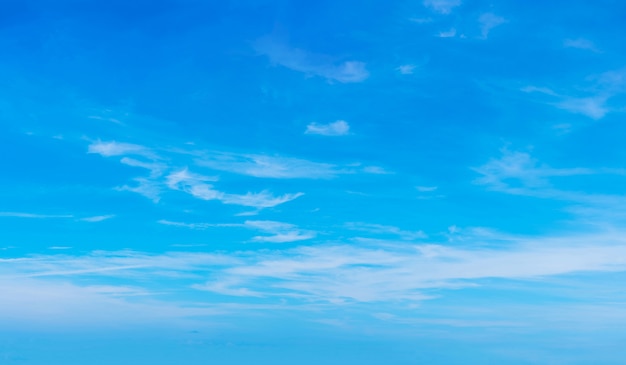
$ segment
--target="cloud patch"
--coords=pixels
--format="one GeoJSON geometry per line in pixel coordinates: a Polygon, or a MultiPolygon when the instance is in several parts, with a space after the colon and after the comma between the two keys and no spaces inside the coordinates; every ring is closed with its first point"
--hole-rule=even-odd
{"type": "Polygon", "coordinates": [[[424,0],[423,4],[426,7],[437,13],[447,15],[445,14],[450,14],[453,9],[461,5],[461,0],[424,0]]]}
{"type": "Polygon", "coordinates": [[[342,120],[338,120],[328,124],[324,124],[312,123],[306,126],[305,134],[313,134],[327,136],[344,136],[350,134],[350,126],[346,121],[342,120]]]}
{"type": "Polygon", "coordinates": [[[505,18],[492,13],[484,13],[479,17],[479,21],[481,33],[481,38],[486,39],[487,38],[492,29],[507,22],[505,18]]]}
{"type": "Polygon", "coordinates": [[[290,47],[283,43],[271,37],[262,37],[255,44],[255,48],[257,52],[268,57],[271,63],[285,67],[295,71],[301,72],[311,76],[319,76],[331,81],[336,81],[342,83],[357,83],[365,81],[369,77],[369,73],[364,62],[349,60],[351,61],[336,62],[330,57],[326,55],[316,54],[300,49],[290,47]]]}

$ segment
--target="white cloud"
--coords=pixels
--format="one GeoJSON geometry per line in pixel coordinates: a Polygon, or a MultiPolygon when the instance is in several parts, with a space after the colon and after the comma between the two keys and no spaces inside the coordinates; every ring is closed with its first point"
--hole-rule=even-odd
{"type": "Polygon", "coordinates": [[[432,192],[437,190],[439,188],[436,186],[416,186],[416,189],[421,192],[432,192]]]}
{"type": "Polygon", "coordinates": [[[610,195],[593,192],[593,185],[587,184],[585,191],[567,190],[567,180],[559,179],[558,182],[566,188],[554,186],[556,181],[555,177],[566,177],[582,179],[584,175],[611,175],[618,179],[626,175],[626,170],[622,168],[554,168],[547,165],[541,164],[527,153],[504,151],[499,159],[492,159],[484,165],[473,169],[482,176],[473,182],[485,186],[491,190],[509,194],[556,200],[567,202],[571,205],[563,209],[578,216],[581,223],[588,225],[604,225],[614,222],[623,222],[626,217],[626,198],[621,195],[610,195]]]}
{"type": "Polygon", "coordinates": [[[253,237],[253,241],[261,242],[280,243],[292,242],[306,240],[316,237],[314,232],[299,229],[294,225],[286,223],[273,221],[249,221],[244,222],[245,226],[271,234],[270,236],[259,236],[253,237]]]}
{"type": "Polygon", "coordinates": [[[562,101],[555,104],[557,108],[565,110],[572,113],[581,114],[596,120],[603,118],[610,110],[606,105],[607,97],[605,96],[594,96],[596,97],[572,98],[566,98],[562,101]]]}
{"type": "MultiPolygon", "coordinates": [[[[115,156],[127,154],[138,154],[153,160],[149,162],[123,157],[120,162],[127,165],[148,169],[151,174],[147,177],[138,177],[133,179],[137,185],[125,185],[115,188],[121,191],[131,191],[142,195],[156,202],[160,201],[162,192],[166,188],[187,193],[196,198],[204,200],[218,200],[226,204],[232,204],[253,207],[260,209],[272,207],[300,197],[304,193],[285,194],[281,196],[276,196],[265,190],[257,193],[251,192],[244,194],[234,194],[217,190],[210,182],[215,182],[219,178],[190,172],[186,167],[181,169],[155,160],[165,160],[149,149],[140,145],[112,142],[97,142],[89,146],[89,153],[98,153],[104,156],[115,156]]],[[[336,172],[333,165],[317,163],[304,160],[289,158],[277,158],[261,155],[217,153],[196,161],[198,165],[220,170],[230,171],[257,177],[293,178],[294,177],[324,178],[333,176],[336,172]]],[[[180,154],[190,154],[183,151],[176,151],[180,154]]],[[[195,156],[199,153],[190,153],[195,156]]]]}
{"type": "Polygon", "coordinates": [[[452,9],[461,5],[461,0],[424,0],[423,4],[430,9],[435,12],[442,14],[449,14],[452,10],[452,9]]]}
{"type": "Polygon", "coordinates": [[[154,180],[145,178],[138,177],[133,179],[137,184],[135,186],[125,185],[114,188],[119,191],[128,191],[136,193],[141,195],[151,200],[155,203],[159,202],[161,198],[160,196],[162,192],[162,184],[154,180]]]}
{"type": "Polygon", "coordinates": [[[558,93],[551,89],[543,87],[527,86],[520,90],[527,93],[538,93],[547,95],[553,99],[557,99],[559,101],[551,101],[546,103],[552,105],[560,109],[576,114],[581,114],[593,119],[598,120],[602,118],[607,114],[612,111],[607,105],[608,99],[621,91],[620,76],[606,76],[608,72],[598,77],[599,82],[595,89],[601,89],[596,95],[584,97],[579,97],[564,95],[558,93]]]}
{"type": "Polygon", "coordinates": [[[256,42],[255,47],[259,53],[267,56],[271,62],[308,75],[314,75],[343,83],[354,83],[361,82],[369,77],[369,73],[366,68],[365,63],[358,61],[346,61],[339,63],[334,62],[331,58],[325,55],[314,54],[300,49],[290,47],[270,37],[263,37],[256,42]]]}
{"type": "Polygon", "coordinates": [[[161,175],[168,169],[167,165],[161,163],[153,162],[146,162],[131,158],[127,157],[124,157],[119,161],[123,164],[130,166],[142,168],[149,170],[152,177],[156,177],[161,175]]]}
{"type": "MultiPolygon", "coordinates": [[[[270,280],[273,288],[284,288],[284,295],[297,294],[313,300],[336,302],[343,300],[366,301],[420,300],[428,297],[419,292],[429,288],[442,288],[461,287],[459,280],[467,281],[466,286],[476,279],[489,278],[526,279],[584,271],[605,271],[626,270],[626,247],[618,237],[602,237],[600,245],[597,237],[578,237],[574,239],[556,240],[546,239],[535,242],[510,242],[509,249],[462,249],[437,245],[385,246],[374,248],[347,246],[325,246],[303,247],[266,256],[244,265],[235,266],[224,271],[226,280],[233,278],[256,291],[263,292],[262,286],[270,280]]],[[[267,295],[273,294],[265,290],[267,295]]]]}
{"type": "Polygon", "coordinates": [[[305,194],[300,192],[299,193],[285,194],[281,196],[275,196],[267,191],[262,191],[258,193],[248,193],[243,195],[233,194],[225,194],[219,199],[226,204],[232,204],[245,206],[259,208],[270,208],[293,200],[305,194]]]}
{"type": "MultiPolygon", "coordinates": [[[[0,288],[6,295],[0,303],[0,321],[10,320],[25,323],[61,323],[72,324],[125,323],[159,318],[165,321],[226,312],[240,315],[247,310],[278,309],[267,305],[285,299],[282,310],[299,308],[332,311],[345,302],[373,304],[377,311],[385,310],[381,305],[399,305],[405,309],[416,302],[437,299],[430,293],[435,289],[438,296],[446,296],[449,290],[470,290],[479,284],[483,290],[497,290],[503,280],[513,280],[516,285],[506,286],[507,294],[526,283],[522,290],[545,290],[544,283],[553,278],[575,277],[577,288],[598,283],[596,274],[626,271],[626,234],[617,228],[595,233],[530,237],[502,235],[489,231],[469,229],[457,233],[469,232],[463,245],[417,244],[383,242],[373,245],[324,244],[283,249],[236,251],[226,253],[174,252],[155,254],[127,251],[106,252],[99,251],[81,255],[56,254],[0,259],[0,288]],[[194,290],[204,290],[225,296],[257,298],[258,307],[228,305],[229,299],[222,303],[215,296],[207,308],[206,298],[193,295],[194,290]],[[173,295],[185,294],[187,302],[183,305],[172,300],[173,295]],[[586,274],[580,281],[575,276],[576,272],[586,274]]],[[[245,226],[280,236],[298,228],[281,222],[267,221],[247,221],[245,226]]],[[[586,294],[564,291],[558,293],[562,298],[586,294]]],[[[603,283],[613,292],[619,288],[619,282],[603,283]]],[[[454,312],[461,307],[457,306],[445,310],[454,312]]],[[[374,224],[373,229],[385,228],[374,224]]]]}
{"type": "Polygon", "coordinates": [[[122,143],[114,141],[106,142],[98,141],[94,142],[88,146],[88,153],[92,153],[99,154],[105,157],[117,156],[124,155],[139,155],[152,158],[156,156],[146,147],[139,145],[127,143],[122,143]]]}
{"type": "Polygon", "coordinates": [[[261,242],[280,243],[300,241],[310,239],[315,237],[315,232],[307,230],[303,230],[292,224],[274,221],[260,220],[248,220],[243,223],[195,223],[175,222],[167,220],[158,220],[159,224],[199,230],[204,230],[210,228],[228,227],[245,228],[260,231],[269,235],[252,237],[252,241],[261,242]]]}
{"type": "Polygon", "coordinates": [[[172,189],[182,191],[202,200],[218,200],[226,204],[232,204],[260,208],[269,208],[295,199],[303,195],[303,193],[290,194],[286,194],[282,196],[275,196],[267,191],[256,193],[249,192],[245,194],[231,194],[222,192],[214,189],[212,185],[205,182],[210,181],[215,181],[216,178],[191,173],[186,169],[173,173],[167,176],[167,186],[172,189]]]}
{"type": "Polygon", "coordinates": [[[567,39],[563,42],[563,46],[567,48],[574,48],[592,51],[595,52],[599,52],[599,50],[598,50],[593,42],[587,39],[583,38],[579,38],[575,39],[567,39]]]}
{"type": "Polygon", "coordinates": [[[101,215],[99,216],[95,216],[82,218],[80,219],[81,221],[90,222],[99,222],[113,218],[116,215],[101,215]]]}
{"type": "Polygon", "coordinates": [[[539,194],[542,189],[551,188],[549,177],[564,176],[589,175],[595,173],[592,169],[580,168],[558,169],[541,164],[527,153],[523,152],[514,152],[503,149],[501,158],[491,159],[484,165],[473,169],[483,176],[474,181],[478,184],[485,185],[494,190],[526,195],[531,194],[539,194]]]}
{"type": "Polygon", "coordinates": [[[302,159],[286,157],[251,154],[221,153],[217,152],[208,154],[196,160],[196,162],[199,166],[208,167],[212,169],[256,177],[263,178],[271,178],[290,179],[295,178],[326,179],[334,177],[343,172],[335,166],[331,164],[314,162],[302,159]]]}
{"type": "Polygon", "coordinates": [[[366,173],[380,175],[386,175],[394,173],[392,172],[387,170],[382,167],[378,166],[366,166],[364,167],[363,167],[362,171],[366,173]]]}
{"type": "Polygon", "coordinates": [[[411,231],[403,230],[397,227],[393,226],[366,223],[358,222],[351,222],[346,224],[346,228],[353,230],[367,232],[372,234],[391,235],[397,236],[404,240],[410,240],[423,239],[428,236],[421,230],[417,231],[411,231]]]}
{"type": "Polygon", "coordinates": [[[397,71],[401,74],[406,75],[413,74],[415,69],[418,66],[411,64],[404,64],[406,65],[401,65],[396,68],[397,71]]]}
{"type": "Polygon", "coordinates": [[[438,34],[437,36],[441,38],[451,38],[456,36],[456,30],[455,28],[451,28],[451,29],[447,31],[443,31],[439,33],[438,34]]]}
{"type": "Polygon", "coordinates": [[[327,136],[341,136],[348,135],[350,129],[349,124],[343,120],[339,120],[332,123],[324,124],[312,123],[307,126],[305,133],[308,134],[315,134],[327,136]]]}
{"type": "Polygon", "coordinates": [[[162,219],[156,222],[160,224],[178,227],[182,227],[191,229],[204,230],[209,228],[224,227],[242,227],[245,225],[241,224],[215,223],[194,223],[176,222],[162,219]]]}
{"type": "Polygon", "coordinates": [[[479,21],[481,32],[482,38],[486,39],[492,29],[498,26],[507,22],[507,20],[500,16],[496,15],[492,13],[484,13],[479,17],[479,21]]]}

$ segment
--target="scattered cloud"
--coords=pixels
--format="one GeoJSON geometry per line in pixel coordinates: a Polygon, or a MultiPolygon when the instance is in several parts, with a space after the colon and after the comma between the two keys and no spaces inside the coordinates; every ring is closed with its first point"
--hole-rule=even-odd
{"type": "Polygon", "coordinates": [[[420,192],[432,192],[437,190],[439,188],[436,186],[416,186],[416,189],[420,192]]]}
{"type": "Polygon", "coordinates": [[[154,162],[146,162],[131,158],[127,157],[123,157],[120,161],[121,163],[129,166],[142,168],[150,171],[150,176],[155,177],[162,175],[168,168],[166,164],[154,162]]]}
{"type": "Polygon", "coordinates": [[[176,222],[162,219],[156,222],[163,225],[165,225],[200,230],[204,230],[209,228],[230,227],[242,227],[244,224],[239,224],[217,223],[194,223],[176,222]]]}
{"type": "Polygon", "coordinates": [[[271,221],[249,220],[244,223],[245,226],[251,228],[259,230],[272,235],[268,236],[257,236],[253,237],[253,241],[261,242],[280,243],[292,242],[306,240],[316,237],[313,231],[302,230],[291,224],[281,222],[271,221]]]}
{"type": "Polygon", "coordinates": [[[249,193],[241,195],[235,194],[224,194],[220,200],[226,204],[232,204],[250,207],[261,208],[270,208],[293,200],[305,194],[303,192],[286,194],[279,196],[275,196],[267,191],[262,191],[258,193],[249,193]]]}
{"type": "Polygon", "coordinates": [[[491,189],[511,193],[526,195],[533,191],[545,188],[551,188],[549,177],[564,176],[589,175],[595,173],[593,170],[584,168],[556,169],[540,163],[525,152],[514,152],[504,149],[500,158],[490,160],[484,165],[473,169],[483,176],[474,181],[478,184],[487,186],[491,189]]]}
{"type": "Polygon", "coordinates": [[[454,28],[449,29],[451,30],[440,32],[437,36],[441,38],[451,38],[456,36],[456,29],[454,28]]]}
{"type": "Polygon", "coordinates": [[[80,219],[81,221],[90,222],[99,222],[110,219],[115,217],[115,215],[98,215],[100,216],[95,216],[82,218],[80,219]]]}
{"type": "Polygon", "coordinates": [[[115,188],[116,190],[121,191],[127,191],[136,193],[141,195],[151,200],[155,203],[159,202],[161,198],[162,189],[162,185],[160,182],[150,179],[138,177],[133,179],[137,184],[133,186],[127,185],[120,186],[115,188]]]}
{"type": "Polygon", "coordinates": [[[259,53],[268,57],[272,63],[309,75],[323,77],[329,80],[336,81],[343,83],[356,83],[365,81],[369,76],[365,63],[358,61],[352,61],[336,62],[329,56],[312,53],[304,50],[290,47],[271,37],[262,37],[255,44],[255,48],[259,53]]]}
{"type": "Polygon", "coordinates": [[[413,74],[417,66],[413,64],[404,64],[406,65],[401,65],[396,68],[396,69],[400,74],[407,75],[413,74]]]}
{"type": "Polygon", "coordinates": [[[481,38],[486,39],[492,29],[507,22],[506,18],[499,16],[492,13],[484,13],[479,17],[479,21],[481,32],[481,38]]]}
{"type": "Polygon", "coordinates": [[[607,97],[605,96],[597,96],[595,97],[573,98],[566,98],[562,101],[554,104],[557,108],[565,110],[571,113],[581,114],[596,120],[603,118],[610,110],[606,105],[607,97]]]}
{"type": "Polygon", "coordinates": [[[319,179],[330,179],[343,172],[334,165],[310,161],[296,158],[264,155],[256,154],[248,154],[226,153],[215,152],[207,154],[197,159],[196,163],[201,166],[221,171],[225,171],[250,176],[261,178],[267,178],[290,179],[296,178],[319,179]]]}
{"type": "MultiPolygon", "coordinates": [[[[22,281],[29,278],[41,281],[51,277],[56,282],[89,276],[91,283],[106,287],[112,280],[126,287],[143,287],[156,285],[155,289],[168,290],[172,285],[181,290],[179,282],[163,281],[162,278],[185,278],[187,290],[201,289],[234,296],[253,293],[257,296],[291,298],[295,306],[313,302],[339,303],[346,302],[377,302],[418,301],[432,299],[426,292],[431,289],[456,290],[471,287],[479,280],[494,278],[514,280],[535,280],[549,276],[588,272],[605,272],[626,271],[626,243],[622,232],[531,238],[489,233],[481,236],[478,230],[473,239],[479,246],[473,247],[471,242],[464,242],[463,247],[453,247],[436,244],[394,244],[386,241],[376,245],[331,245],[306,246],[268,251],[240,251],[220,254],[171,252],[160,254],[150,254],[131,251],[113,252],[100,251],[81,256],[61,255],[41,255],[16,259],[0,259],[2,276],[15,281],[22,281]],[[484,241],[498,242],[496,246],[483,246],[484,241]]],[[[272,221],[246,221],[245,226],[272,234],[266,237],[260,235],[257,241],[272,242],[310,238],[312,234],[292,232],[294,226],[272,221]]],[[[388,226],[364,225],[366,229],[387,231],[388,226]]]]}
{"type": "Polygon", "coordinates": [[[363,167],[362,171],[366,173],[380,175],[386,175],[394,173],[390,171],[389,171],[382,167],[378,166],[366,166],[364,167],[363,167]]]}
{"type": "Polygon", "coordinates": [[[88,148],[88,153],[100,154],[102,156],[106,157],[126,155],[138,155],[152,158],[156,155],[147,148],[143,146],[134,144],[126,143],[122,143],[114,141],[106,142],[98,141],[90,144],[88,148]]]}
{"type": "Polygon", "coordinates": [[[346,121],[342,120],[337,121],[332,123],[327,124],[323,124],[313,123],[309,124],[306,129],[305,134],[314,134],[328,136],[341,136],[348,135],[350,130],[350,126],[346,121]]]}
{"type": "Polygon", "coordinates": [[[243,223],[193,223],[177,222],[166,220],[158,220],[159,224],[198,230],[203,230],[211,228],[220,228],[225,227],[250,229],[269,234],[264,236],[254,236],[251,241],[259,242],[280,243],[293,242],[311,239],[315,237],[315,232],[307,230],[303,230],[292,224],[274,221],[260,220],[248,220],[243,223]]]}
{"type": "Polygon", "coordinates": [[[428,8],[437,13],[443,14],[447,14],[451,13],[452,9],[461,5],[461,0],[424,0],[423,4],[428,8]]]}
{"type": "Polygon", "coordinates": [[[584,50],[588,50],[596,53],[600,52],[592,41],[589,40],[584,38],[578,38],[576,39],[567,39],[563,42],[563,46],[566,48],[575,48],[584,50]]]}
{"type": "Polygon", "coordinates": [[[547,165],[541,164],[527,153],[503,150],[502,158],[492,159],[484,165],[473,169],[482,176],[475,180],[476,184],[483,185],[491,190],[509,194],[564,201],[571,204],[565,210],[582,217],[585,224],[607,224],[620,221],[626,218],[626,213],[623,208],[626,204],[626,199],[621,195],[613,195],[599,194],[589,190],[581,191],[567,189],[567,181],[559,179],[560,185],[565,187],[554,186],[555,177],[570,177],[570,179],[580,179],[585,176],[598,175],[611,175],[618,179],[626,175],[626,170],[622,168],[554,168],[547,165]]]}
{"type": "Polygon", "coordinates": [[[432,23],[433,21],[433,19],[428,17],[423,17],[419,18],[410,18],[409,20],[412,22],[419,24],[425,24],[432,23]]]}
{"type": "Polygon", "coordinates": [[[558,92],[546,87],[526,86],[520,90],[526,93],[534,93],[546,95],[545,103],[574,114],[580,114],[595,120],[601,119],[609,113],[623,110],[620,108],[614,108],[610,106],[611,98],[626,92],[626,70],[620,69],[589,76],[585,79],[587,84],[583,87],[577,87],[573,90],[566,92],[558,92]]]}
{"type": "Polygon", "coordinates": [[[212,185],[205,182],[210,181],[215,181],[216,178],[191,173],[186,169],[168,175],[167,180],[167,186],[172,189],[182,191],[202,200],[218,200],[226,204],[232,204],[251,207],[262,208],[269,208],[295,199],[303,195],[303,193],[287,194],[280,196],[275,196],[267,191],[256,193],[249,192],[242,195],[225,193],[214,189],[212,185]]]}
{"type": "Polygon", "coordinates": [[[423,239],[428,236],[421,230],[417,231],[411,231],[403,230],[397,227],[377,224],[373,224],[358,222],[351,222],[346,224],[346,228],[353,230],[367,232],[371,234],[388,235],[397,236],[404,240],[410,240],[423,239]]]}
{"type": "MultiPolygon", "coordinates": [[[[190,171],[188,167],[180,168],[173,164],[166,164],[164,159],[155,152],[143,146],[125,143],[97,141],[89,146],[89,153],[98,153],[105,157],[116,156],[124,156],[120,161],[123,164],[150,170],[149,177],[134,177],[135,185],[125,185],[115,188],[120,191],[130,191],[143,195],[156,203],[160,201],[163,191],[172,190],[183,192],[202,200],[218,200],[225,204],[231,204],[252,207],[259,209],[273,207],[303,196],[302,192],[276,196],[266,190],[259,192],[248,192],[244,194],[235,194],[221,191],[214,187],[214,183],[218,181],[218,177],[199,174],[190,171]],[[124,155],[141,155],[149,161],[141,161],[124,155]]],[[[212,153],[214,154],[180,151],[163,151],[173,154],[204,156],[195,160],[197,166],[233,172],[256,177],[293,178],[297,177],[318,178],[326,178],[331,177],[336,173],[334,165],[318,163],[292,158],[271,157],[262,155],[246,154],[212,153]]]]}

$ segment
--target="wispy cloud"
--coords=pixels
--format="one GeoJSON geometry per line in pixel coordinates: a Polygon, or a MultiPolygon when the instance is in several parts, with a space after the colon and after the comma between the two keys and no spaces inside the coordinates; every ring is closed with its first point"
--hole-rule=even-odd
{"type": "Polygon", "coordinates": [[[382,235],[388,235],[397,236],[404,240],[410,240],[423,239],[428,236],[421,230],[417,231],[411,231],[403,230],[397,227],[393,226],[366,223],[358,222],[351,222],[346,224],[346,228],[353,230],[367,232],[371,234],[382,235]]]}
{"type": "Polygon", "coordinates": [[[558,108],[572,113],[584,115],[595,120],[601,119],[606,115],[611,112],[622,110],[621,108],[615,108],[610,106],[611,98],[626,92],[626,70],[620,69],[586,77],[586,86],[573,88],[566,92],[558,92],[546,87],[527,86],[520,90],[527,93],[537,93],[546,95],[546,104],[552,105],[558,108]]]}
{"type": "Polygon", "coordinates": [[[196,159],[196,163],[201,166],[221,171],[225,171],[239,174],[262,178],[271,178],[292,179],[290,178],[326,179],[334,177],[343,172],[335,166],[331,164],[315,162],[291,157],[272,156],[256,154],[248,154],[226,153],[215,152],[205,154],[201,157],[196,159]]]}
{"type": "Polygon", "coordinates": [[[604,117],[610,110],[606,105],[609,95],[599,95],[587,97],[576,97],[561,95],[548,88],[529,86],[521,89],[521,91],[528,93],[539,93],[553,97],[561,100],[554,102],[548,103],[560,109],[576,114],[581,114],[593,119],[598,120],[604,117]]]}
{"type": "Polygon", "coordinates": [[[136,193],[141,195],[151,200],[155,203],[159,202],[161,198],[162,189],[162,185],[160,182],[150,179],[140,177],[132,179],[136,184],[132,186],[130,185],[124,185],[114,188],[119,191],[127,191],[136,193]]]}
{"type": "Polygon", "coordinates": [[[416,186],[416,189],[421,192],[432,192],[437,190],[439,188],[436,186],[416,186]]]}
{"type": "Polygon", "coordinates": [[[191,229],[202,230],[213,228],[221,228],[225,227],[250,229],[269,234],[264,236],[256,236],[252,238],[252,241],[260,242],[281,243],[300,241],[310,239],[315,237],[315,232],[308,230],[303,230],[292,224],[282,222],[262,220],[247,220],[242,223],[193,223],[177,222],[166,220],[159,220],[158,223],[166,225],[191,229]]]}
{"type": "Polygon", "coordinates": [[[307,230],[302,230],[291,224],[281,222],[271,221],[248,220],[244,223],[246,227],[249,227],[270,234],[269,236],[257,236],[253,237],[253,241],[262,242],[281,243],[307,240],[315,237],[315,233],[307,230]]]}
{"type": "Polygon", "coordinates": [[[267,56],[273,64],[277,64],[299,72],[309,75],[321,76],[329,80],[337,81],[343,83],[357,83],[366,80],[369,76],[365,63],[358,61],[352,61],[336,62],[329,56],[308,52],[304,50],[290,47],[274,38],[268,36],[259,39],[255,44],[255,48],[259,53],[267,56]]]}
{"type": "Polygon", "coordinates": [[[486,39],[492,29],[507,22],[505,18],[492,13],[484,13],[479,17],[479,21],[481,32],[481,38],[486,39]]]}
{"type": "Polygon", "coordinates": [[[474,182],[487,186],[495,190],[505,191],[511,193],[524,193],[533,189],[550,187],[549,178],[559,176],[589,175],[594,173],[592,169],[580,168],[560,169],[554,168],[541,164],[528,153],[524,152],[514,152],[504,149],[501,158],[491,159],[484,165],[474,169],[477,173],[483,175],[474,182]]]}
{"type": "Polygon", "coordinates": [[[406,65],[401,65],[396,68],[396,72],[397,70],[400,74],[407,75],[413,74],[417,66],[412,64],[404,64],[406,65]]]}
{"type": "Polygon", "coordinates": [[[454,28],[449,29],[451,30],[439,32],[437,36],[441,38],[451,38],[456,36],[456,29],[454,28]]]}
{"type": "Polygon", "coordinates": [[[170,226],[187,228],[192,229],[203,230],[211,228],[228,227],[243,227],[243,224],[217,223],[192,223],[178,222],[166,220],[162,219],[162,220],[157,221],[157,223],[170,226]]]}
{"type": "MultiPolygon", "coordinates": [[[[401,300],[422,300],[430,298],[424,291],[431,288],[452,289],[466,287],[474,281],[487,278],[497,278],[519,280],[581,272],[626,271],[626,244],[621,233],[535,238],[524,238],[512,236],[494,236],[492,234],[473,239],[477,241],[494,240],[500,243],[497,248],[467,248],[468,242],[461,248],[435,244],[399,245],[384,243],[374,246],[333,245],[303,246],[285,250],[237,252],[226,254],[186,253],[169,253],[154,255],[135,252],[99,252],[84,256],[52,255],[18,259],[2,260],[2,275],[14,278],[77,277],[90,276],[94,282],[106,285],[106,278],[114,278],[134,286],[147,280],[157,283],[160,277],[178,277],[196,278],[187,285],[211,291],[217,281],[221,293],[240,293],[241,288],[269,297],[300,298],[305,301],[317,301],[339,303],[343,301],[368,302],[391,302],[401,300]],[[220,279],[206,281],[208,274],[220,279]],[[202,287],[207,281],[212,285],[202,287]]],[[[308,235],[289,233],[293,226],[271,221],[247,221],[246,226],[275,234],[259,241],[282,242],[284,237],[305,239],[308,235]]]]}
{"type": "Polygon", "coordinates": [[[225,194],[220,200],[226,204],[232,204],[250,207],[261,208],[269,208],[297,199],[305,194],[301,192],[297,193],[292,193],[276,196],[267,191],[262,191],[258,193],[248,193],[240,195],[238,194],[225,194]]]}
{"type": "Polygon", "coordinates": [[[303,195],[303,193],[287,194],[280,196],[275,196],[267,191],[262,191],[258,193],[234,194],[225,193],[214,189],[212,185],[205,182],[210,181],[215,181],[215,178],[190,173],[186,169],[170,174],[167,178],[167,186],[172,189],[182,191],[202,200],[218,200],[226,204],[232,204],[251,207],[262,208],[269,208],[295,199],[303,195]]]}
{"type": "Polygon", "coordinates": [[[310,123],[307,127],[305,133],[308,134],[314,134],[328,136],[341,136],[348,135],[350,130],[350,126],[346,121],[342,120],[338,120],[332,123],[326,124],[310,123]]]}
{"type": "Polygon", "coordinates": [[[622,168],[554,168],[541,163],[524,152],[513,152],[504,149],[500,158],[492,159],[485,164],[473,169],[482,176],[473,181],[492,190],[515,195],[529,196],[538,198],[558,200],[571,203],[573,207],[567,208],[570,212],[587,216],[584,221],[588,224],[596,224],[602,221],[606,224],[617,219],[623,219],[626,214],[623,210],[626,200],[622,195],[608,195],[595,193],[590,186],[586,191],[568,190],[561,178],[561,186],[555,186],[554,181],[556,177],[580,178],[590,175],[612,175],[617,178],[623,178],[626,174],[626,170],[622,168]]]}
{"type": "Polygon", "coordinates": [[[565,110],[572,113],[581,114],[597,120],[602,118],[611,110],[606,106],[607,96],[596,96],[594,97],[572,98],[566,98],[562,101],[555,104],[557,108],[565,110]]]}
{"type": "MultiPolygon", "coordinates": [[[[251,307],[240,306],[229,309],[241,315],[244,310],[255,310],[276,302],[276,298],[284,299],[283,309],[307,308],[318,302],[326,310],[333,310],[345,302],[389,306],[438,299],[430,293],[437,289],[437,297],[446,296],[448,290],[471,290],[480,283],[482,289],[499,290],[490,279],[511,280],[517,284],[506,290],[513,290],[525,281],[532,284],[523,290],[542,290],[541,284],[553,277],[583,273],[588,277],[600,273],[626,271],[626,235],[620,230],[581,234],[528,237],[500,234],[488,230],[468,229],[455,233],[464,236],[463,245],[449,246],[434,243],[412,244],[380,241],[375,244],[324,244],[281,249],[237,251],[228,253],[176,252],[153,254],[131,251],[99,251],[81,255],[56,254],[0,259],[0,288],[14,294],[0,302],[0,318],[41,319],[53,313],[73,323],[84,323],[83,315],[103,307],[110,315],[96,316],[106,322],[124,321],[134,313],[145,311],[139,318],[153,318],[149,313],[171,319],[228,312],[229,297],[249,297],[254,300],[251,307]],[[193,295],[199,291],[208,291],[223,296],[212,299],[211,307],[206,306],[206,297],[193,295]],[[175,293],[179,297],[182,291],[189,299],[184,305],[166,300],[175,293]],[[153,293],[158,293],[162,301],[156,300],[153,293]],[[45,308],[34,303],[47,303],[45,308]],[[85,313],[83,305],[90,307],[85,313]]],[[[268,242],[286,242],[286,238],[304,239],[312,234],[285,223],[261,220],[244,222],[243,227],[268,233],[256,240],[268,242]]],[[[359,224],[363,229],[403,234],[402,230],[386,226],[359,224]]]]}
{"type": "Polygon", "coordinates": [[[447,14],[451,13],[452,9],[461,5],[461,0],[424,0],[423,5],[435,12],[442,14],[447,14]]]}
{"type": "Polygon", "coordinates": [[[90,144],[88,148],[88,153],[100,154],[105,157],[117,156],[126,155],[139,155],[154,158],[155,154],[147,148],[143,146],[134,144],[126,143],[122,143],[114,141],[104,142],[98,141],[90,144]]]}
{"type": "MultiPolygon", "coordinates": [[[[92,153],[98,153],[106,157],[115,156],[124,156],[119,162],[127,165],[146,169],[150,171],[149,176],[133,178],[135,185],[126,184],[115,189],[122,191],[131,191],[142,195],[156,202],[160,201],[163,191],[172,190],[183,192],[202,200],[218,200],[225,204],[231,204],[252,207],[259,209],[267,208],[282,204],[302,196],[301,192],[281,195],[277,196],[266,190],[241,194],[228,193],[215,188],[213,183],[217,182],[218,178],[214,176],[208,176],[189,171],[188,167],[181,168],[172,163],[167,164],[165,159],[149,148],[139,145],[114,142],[104,142],[98,141],[90,145],[88,151],[92,153]],[[140,161],[123,155],[126,154],[138,154],[148,159],[148,161],[140,161]]],[[[267,177],[284,178],[302,177],[315,178],[330,177],[336,173],[333,165],[318,163],[292,158],[275,158],[261,155],[216,153],[210,154],[194,152],[190,155],[206,157],[196,159],[195,164],[200,167],[209,167],[215,170],[230,171],[256,177],[267,177]]],[[[162,151],[170,154],[168,160],[177,157],[177,153],[188,157],[186,151],[162,151]]]]}
{"type": "Polygon", "coordinates": [[[81,221],[90,222],[99,222],[110,219],[115,217],[115,215],[98,215],[100,216],[95,216],[82,218],[80,219],[81,221]]]}
{"type": "Polygon", "coordinates": [[[584,38],[577,38],[575,39],[567,39],[563,42],[563,46],[567,48],[575,48],[584,50],[588,50],[594,52],[600,52],[592,41],[589,40],[584,38]]]}

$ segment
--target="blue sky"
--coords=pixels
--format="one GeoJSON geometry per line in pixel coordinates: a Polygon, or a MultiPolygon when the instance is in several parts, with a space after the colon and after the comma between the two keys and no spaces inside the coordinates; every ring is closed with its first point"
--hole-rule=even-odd
{"type": "Polygon", "coordinates": [[[0,362],[10,364],[375,364],[622,364],[626,321],[626,173],[625,126],[626,72],[623,36],[626,4],[618,1],[556,1],[546,2],[443,0],[368,2],[344,1],[3,1],[0,16],[0,154],[0,362]]]}

